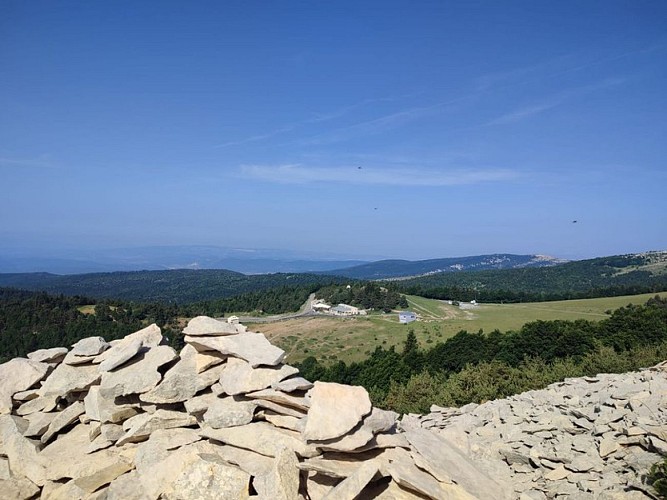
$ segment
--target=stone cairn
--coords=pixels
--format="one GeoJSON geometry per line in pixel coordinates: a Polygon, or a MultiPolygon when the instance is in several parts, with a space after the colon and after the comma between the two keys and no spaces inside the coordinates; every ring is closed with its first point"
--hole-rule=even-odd
{"type": "Polygon", "coordinates": [[[103,500],[263,498],[268,499],[392,499],[415,498],[451,499],[628,498],[630,494],[651,495],[638,479],[667,449],[665,396],[667,392],[667,373],[658,369],[625,376],[574,380],[505,400],[455,409],[432,408],[430,416],[407,415],[399,422],[396,413],[374,408],[364,388],[319,382],[312,384],[298,375],[298,369],[282,363],[285,352],[269,343],[262,334],[249,332],[244,327],[201,316],[193,319],[184,330],[186,344],[179,354],[165,344],[160,330],[155,324],[109,344],[100,337],[85,338],[71,347],[40,350],[0,365],[0,499],[92,499],[103,500]]]}

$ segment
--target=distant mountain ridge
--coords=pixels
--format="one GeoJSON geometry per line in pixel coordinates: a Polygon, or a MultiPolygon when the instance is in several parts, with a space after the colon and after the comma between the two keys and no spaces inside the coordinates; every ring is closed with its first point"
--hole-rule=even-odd
{"type": "Polygon", "coordinates": [[[362,264],[369,260],[342,258],[336,255],[331,256],[283,250],[238,248],[198,245],[180,245],[178,246],[158,246],[89,250],[68,250],[0,249],[0,273],[24,273],[45,272],[57,274],[79,274],[105,272],[189,269],[224,269],[248,274],[320,272],[362,264]]]}
{"type": "Polygon", "coordinates": [[[420,277],[439,273],[526,268],[554,266],[568,262],[567,260],[541,255],[490,254],[486,255],[422,260],[415,261],[405,260],[383,260],[340,269],[325,271],[329,274],[356,279],[379,280],[420,277]]]}

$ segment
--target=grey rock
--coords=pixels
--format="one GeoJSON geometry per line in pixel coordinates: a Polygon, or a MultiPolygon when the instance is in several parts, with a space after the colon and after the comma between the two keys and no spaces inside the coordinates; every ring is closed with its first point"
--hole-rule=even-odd
{"type": "Polygon", "coordinates": [[[106,350],[110,345],[101,337],[90,337],[77,341],[72,347],[70,354],[77,356],[82,356],[86,357],[91,356],[95,356],[106,350]]]}

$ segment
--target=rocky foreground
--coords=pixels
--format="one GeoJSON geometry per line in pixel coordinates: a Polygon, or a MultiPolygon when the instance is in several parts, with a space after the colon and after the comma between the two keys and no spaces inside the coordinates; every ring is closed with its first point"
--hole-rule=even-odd
{"type": "Polygon", "coordinates": [[[245,327],[198,316],[184,330],[186,346],[178,353],[164,343],[160,330],[155,324],[110,344],[100,337],[87,338],[68,348],[43,349],[0,365],[0,499],[212,499],[253,497],[271,499],[431,498],[436,499],[652,498],[642,475],[667,452],[667,368],[660,366],[638,373],[571,380],[511,398],[455,409],[433,407],[429,416],[407,415],[399,422],[397,413],[373,408],[365,388],[309,381],[298,376],[298,369],[282,363],[284,352],[245,327]]]}

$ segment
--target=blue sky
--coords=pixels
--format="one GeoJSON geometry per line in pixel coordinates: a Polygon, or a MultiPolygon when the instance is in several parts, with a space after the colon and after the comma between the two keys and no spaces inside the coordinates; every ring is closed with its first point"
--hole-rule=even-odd
{"type": "Polygon", "coordinates": [[[667,248],[667,3],[661,1],[383,2],[61,2],[4,0],[0,8],[0,247],[41,249],[194,244],[295,250],[359,257],[433,258],[498,252],[543,253],[570,259],[667,248]]]}

